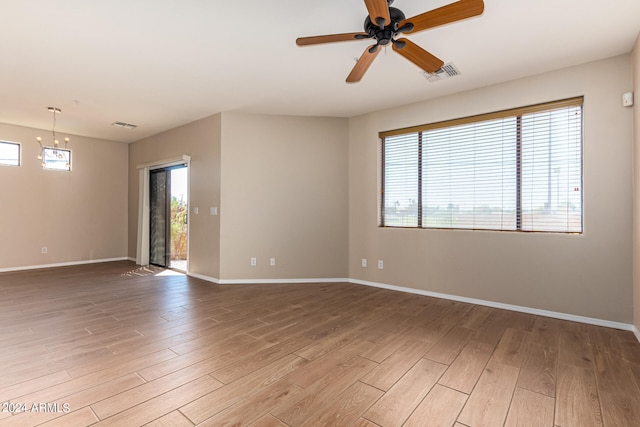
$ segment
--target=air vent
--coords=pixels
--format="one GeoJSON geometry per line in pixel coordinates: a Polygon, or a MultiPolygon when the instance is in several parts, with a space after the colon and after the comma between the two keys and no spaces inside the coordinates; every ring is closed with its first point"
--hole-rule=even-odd
{"type": "Polygon", "coordinates": [[[453,63],[447,63],[433,73],[429,73],[423,72],[423,73],[429,82],[435,82],[452,77],[460,75],[461,73],[453,63]]]}
{"type": "Polygon", "coordinates": [[[113,126],[121,127],[127,129],[132,130],[138,127],[137,125],[129,123],[117,121],[117,122],[112,123],[112,127],[113,126]]]}

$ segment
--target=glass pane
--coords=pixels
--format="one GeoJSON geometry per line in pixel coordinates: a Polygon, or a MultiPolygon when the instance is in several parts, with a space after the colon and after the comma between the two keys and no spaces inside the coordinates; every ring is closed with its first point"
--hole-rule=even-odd
{"type": "Polygon", "coordinates": [[[425,207],[423,211],[423,223],[425,227],[512,230],[516,229],[516,135],[515,118],[507,118],[432,130],[424,132],[423,181],[423,199],[425,207]]]}
{"type": "Polygon", "coordinates": [[[582,232],[582,154],[581,107],[573,107],[522,116],[522,141],[522,230],[566,232],[582,232]]]}
{"type": "Polygon", "coordinates": [[[418,176],[419,142],[417,133],[385,138],[384,168],[383,225],[388,226],[401,226],[414,227],[418,225],[418,176]]]}
{"type": "Polygon", "coordinates": [[[150,177],[150,263],[159,265],[166,266],[166,201],[167,175],[165,169],[157,172],[151,172],[150,177]]]}
{"type": "Polygon", "coordinates": [[[44,169],[56,170],[69,171],[71,170],[71,152],[70,150],[51,147],[45,147],[42,152],[43,158],[42,160],[44,169]]]}
{"type": "Polygon", "coordinates": [[[187,184],[188,171],[186,166],[182,167],[170,169],[171,203],[170,246],[170,267],[185,271],[187,270],[187,223],[188,219],[187,184]]]}
{"type": "Polygon", "coordinates": [[[20,146],[19,144],[0,141],[0,164],[4,165],[19,166],[20,164],[20,146]]]}

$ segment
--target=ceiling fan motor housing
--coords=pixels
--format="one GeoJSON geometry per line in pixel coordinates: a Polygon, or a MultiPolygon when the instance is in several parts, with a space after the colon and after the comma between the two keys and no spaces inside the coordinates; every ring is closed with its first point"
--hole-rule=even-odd
{"type": "Polygon", "coordinates": [[[398,24],[406,19],[405,14],[400,10],[393,7],[389,7],[390,23],[382,28],[376,24],[372,22],[371,18],[367,16],[364,23],[364,29],[370,37],[375,39],[378,45],[386,45],[393,41],[394,37],[399,33],[410,30],[413,26],[411,24],[411,28],[400,28],[398,24]]]}

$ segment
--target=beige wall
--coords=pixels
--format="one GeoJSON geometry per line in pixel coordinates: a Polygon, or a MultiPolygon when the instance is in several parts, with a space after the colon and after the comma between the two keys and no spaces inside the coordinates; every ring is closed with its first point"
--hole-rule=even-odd
{"type": "Polygon", "coordinates": [[[136,258],[139,187],[137,166],[166,160],[187,154],[191,156],[190,171],[190,201],[191,211],[189,219],[190,223],[189,258],[191,272],[214,278],[219,277],[220,229],[219,217],[209,215],[209,207],[218,207],[220,203],[220,123],[221,115],[217,114],[136,142],[129,145],[129,234],[128,245],[130,257],[136,258]],[[199,207],[199,215],[193,215],[193,207],[199,207]]]}
{"type": "Polygon", "coordinates": [[[221,217],[221,278],[225,280],[248,279],[268,279],[343,278],[347,275],[348,209],[347,161],[348,151],[348,121],[344,119],[276,116],[222,113],[222,188],[221,217]],[[250,257],[256,257],[259,265],[250,267],[250,257]],[[276,257],[276,267],[269,266],[269,260],[276,257]]]}
{"type": "Polygon", "coordinates": [[[626,323],[632,322],[632,218],[631,214],[632,152],[632,113],[621,106],[621,94],[632,89],[630,55],[626,55],[425,102],[357,117],[350,120],[349,185],[349,278],[369,281],[626,323]],[[393,129],[571,97],[584,95],[584,235],[528,234],[505,232],[397,229],[377,228],[378,172],[378,131],[393,129]],[[384,270],[378,270],[374,265],[377,259],[384,259],[384,270]],[[361,258],[369,258],[369,268],[360,267],[361,258]]]}
{"type": "Polygon", "coordinates": [[[633,204],[634,209],[633,222],[634,226],[633,237],[633,253],[634,309],[633,322],[637,330],[640,330],[640,33],[632,53],[632,64],[635,100],[633,110],[634,117],[633,121],[634,125],[634,171],[633,204]]]}
{"type": "Polygon", "coordinates": [[[36,159],[40,149],[34,138],[41,136],[45,142],[51,137],[51,130],[41,130],[4,124],[0,124],[0,140],[21,143],[22,163],[20,167],[0,166],[0,198],[3,204],[0,214],[0,269],[4,269],[127,257],[127,144],[70,135],[71,141],[68,148],[72,150],[72,172],[42,170],[41,161],[36,159]],[[41,254],[41,248],[47,246],[47,254],[41,254]]]}

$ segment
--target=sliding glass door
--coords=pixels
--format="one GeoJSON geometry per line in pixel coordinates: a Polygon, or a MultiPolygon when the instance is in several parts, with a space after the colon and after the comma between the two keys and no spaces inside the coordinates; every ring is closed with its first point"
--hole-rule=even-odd
{"type": "Polygon", "coordinates": [[[150,231],[149,260],[150,264],[186,271],[187,267],[188,206],[187,199],[187,165],[179,165],[174,167],[151,170],[149,191],[150,199],[150,231]]]}

